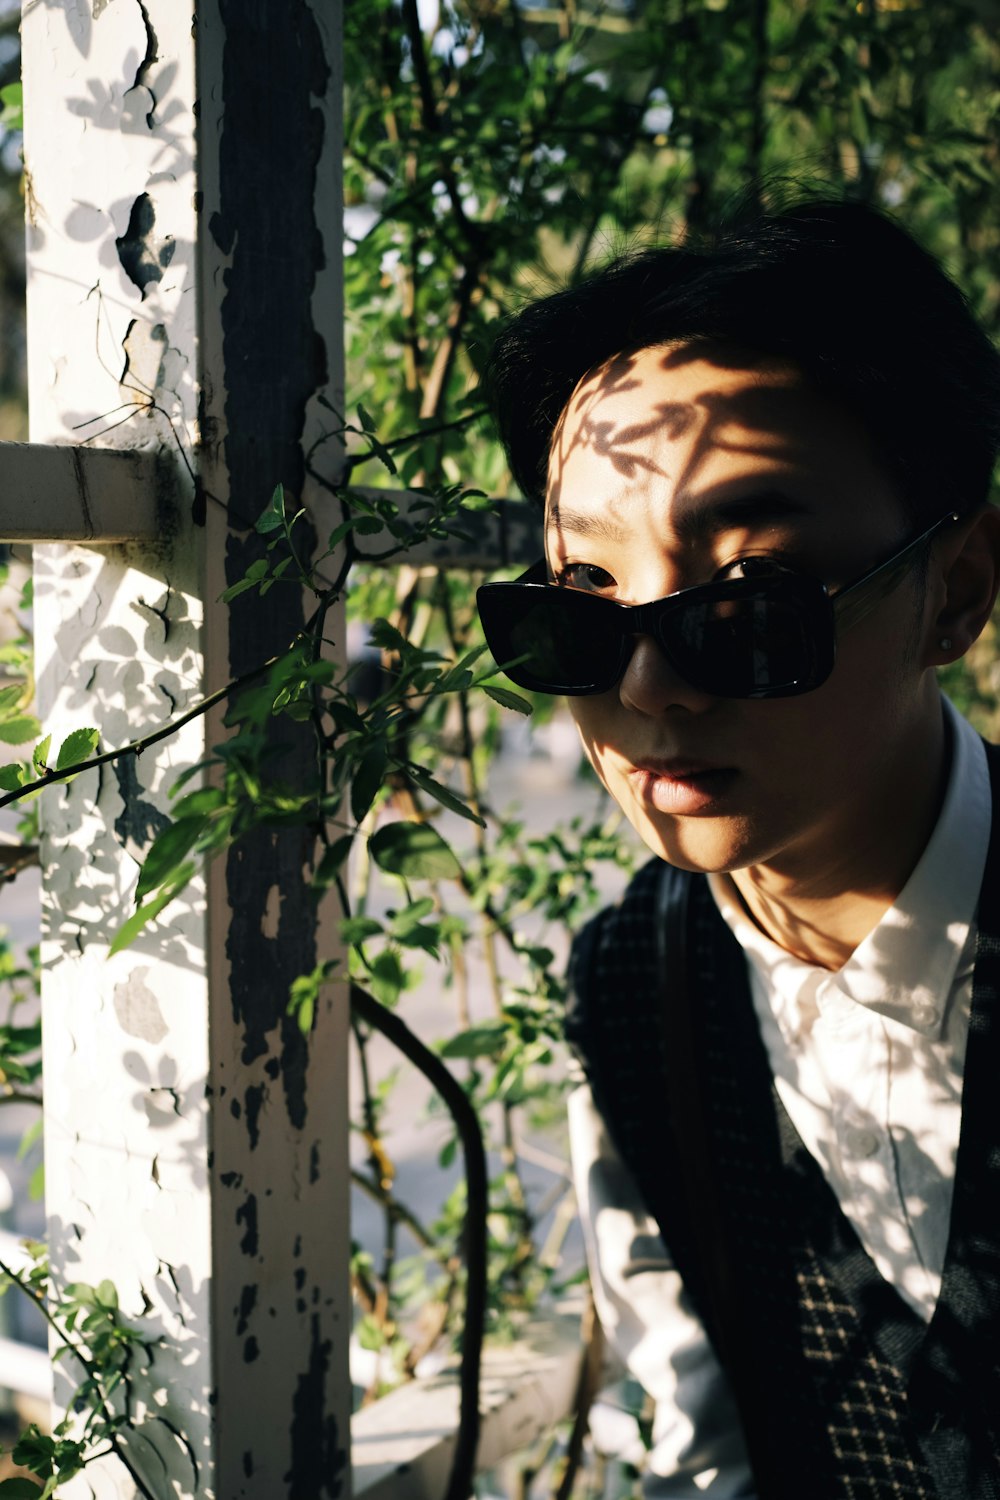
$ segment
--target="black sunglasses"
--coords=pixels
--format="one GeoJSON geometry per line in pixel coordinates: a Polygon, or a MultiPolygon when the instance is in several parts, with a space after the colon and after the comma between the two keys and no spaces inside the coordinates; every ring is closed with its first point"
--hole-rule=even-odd
{"type": "Polygon", "coordinates": [[[488,583],[478,588],[477,605],[489,648],[507,677],[520,687],[543,693],[582,696],[607,692],[623,678],[638,634],[654,638],[673,669],[693,687],[714,696],[751,699],[799,695],[819,687],[833,670],[837,636],[858,622],[894,589],[915,562],[917,554],[944,527],[961,519],[960,512],[951,512],[852,583],[831,594],[820,580],[787,568],[756,578],[726,579],[683,589],[656,601],[629,605],[581,590],[549,583],[544,559],[513,582],[488,583]]]}

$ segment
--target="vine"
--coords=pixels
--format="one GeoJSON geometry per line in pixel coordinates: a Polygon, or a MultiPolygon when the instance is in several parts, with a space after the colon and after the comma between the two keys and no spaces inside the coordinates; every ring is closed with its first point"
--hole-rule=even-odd
{"type": "MultiPolygon", "coordinates": [[[[363,1065],[361,1112],[371,1171],[363,1180],[386,1214],[386,1253],[379,1271],[356,1262],[355,1277],[368,1345],[395,1348],[402,1377],[411,1378],[430,1348],[461,1335],[461,1416],[449,1498],[468,1495],[476,1449],[480,1352],[484,1328],[506,1329],[551,1286],[559,1258],[557,1241],[535,1250],[536,1218],[520,1175],[519,1112],[550,1100],[562,991],[551,948],[524,930],[525,916],[560,922],[597,900],[593,860],[625,861],[613,831],[595,823],[574,846],[555,835],[527,838],[516,820],[498,818],[483,796],[478,748],[496,737],[500,712],[533,713],[530,699],[499,684],[469,603],[439,569],[427,573],[441,638],[429,634],[427,611],[406,620],[399,608],[373,620],[368,635],[382,662],[379,688],[366,700],[354,691],[351,667],[327,657],[326,621],[359,562],[359,537],[383,566],[426,539],[448,539],[469,515],[491,505],[480,493],[451,486],[416,493],[402,517],[398,500],[348,488],[337,491],[343,515],[315,560],[303,557],[304,515],[279,486],[255,524],[267,551],[222,598],[279,587],[307,588],[315,600],[312,615],[287,648],[134,743],[106,750],[91,729],[76,730],[53,755],[48,736],[28,756],[0,769],[0,805],[29,804],[49,787],[125,756],[138,756],[223,700],[230,734],[205,762],[182,773],[171,788],[172,816],[145,854],[135,891],[136,904],[109,946],[122,950],[184,890],[199,865],[258,827],[302,826],[315,840],[312,888],[336,893],[347,961],[328,956],[292,983],[287,1005],[306,1034],[314,1027],[320,991],[329,984],[350,984],[354,1031],[363,1065]],[[379,1030],[430,1080],[454,1120],[455,1141],[441,1153],[447,1162],[461,1141],[466,1173],[463,1192],[429,1230],[390,1190],[393,1173],[380,1134],[391,1086],[376,1087],[366,1062],[370,1032],[379,1030]],[[478,924],[488,954],[494,1016],[473,1021],[462,997],[459,1029],[434,1053],[393,1012],[420,956],[445,961],[447,979],[461,991],[464,947],[478,924]],[[283,786],[269,762],[266,730],[276,715],[312,724],[316,743],[315,773],[310,785],[283,786]],[[397,1230],[414,1225],[427,1263],[443,1273],[438,1313],[417,1343],[400,1331],[429,1289],[396,1254],[397,1230]],[[481,1126],[495,1105],[500,1109],[501,1176],[488,1184],[481,1126]],[[405,901],[380,918],[369,913],[366,888],[374,873],[400,888],[405,901]],[[436,824],[449,813],[471,829],[474,849],[460,857],[436,824]],[[502,977],[496,945],[502,943],[524,973],[519,984],[502,977]],[[470,1069],[460,1084],[441,1058],[470,1069]],[[510,1224],[512,1233],[487,1232],[487,1223],[510,1224]],[[449,887],[466,910],[449,910],[449,887]]],[[[84,1372],[66,1421],[52,1438],[29,1431],[12,1455],[54,1491],[56,1485],[105,1452],[123,1458],[134,1390],[146,1373],[134,1357],[153,1348],[118,1315],[115,1288],[73,1286],[55,1293],[41,1268],[26,1277],[8,1266],[8,1281],[37,1302],[50,1290],[47,1318],[84,1372]]],[[[349,430],[387,463],[366,411],[349,430]]],[[[377,585],[370,574],[359,590],[367,605],[377,585]]],[[[569,1185],[560,1166],[560,1198],[569,1185]]]]}

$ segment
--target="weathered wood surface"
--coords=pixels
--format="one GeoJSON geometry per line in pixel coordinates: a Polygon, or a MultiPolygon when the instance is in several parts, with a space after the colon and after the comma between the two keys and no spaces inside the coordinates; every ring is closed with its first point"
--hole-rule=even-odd
{"type": "MultiPolygon", "coordinates": [[[[93,723],[106,747],[135,739],[288,642],[303,617],[294,591],[265,612],[214,603],[260,542],[248,527],[278,480],[318,506],[323,484],[306,485],[302,453],[322,435],[320,394],[337,404],[341,388],[339,11],[331,0],[204,0],[62,0],[24,7],[31,443],[52,445],[59,488],[43,499],[44,479],[28,482],[36,517],[0,510],[9,535],[65,538],[34,553],[40,714],[55,736],[93,723]],[[76,457],[65,453],[84,437],[94,442],[76,457]]],[[[333,995],[308,1039],[286,1017],[289,980],[312,966],[323,942],[304,878],[311,851],[300,836],[260,837],[216,865],[126,951],[108,960],[108,943],[131,909],[140,862],[166,818],[170,784],[222,737],[219,718],[196,720],[153,752],[86,775],[44,797],[44,1004],[48,1210],[54,1268],[63,1279],[115,1281],[124,1305],[165,1341],[135,1408],[134,1461],[159,1493],[222,1500],[319,1500],[348,1494],[346,1009],[333,995]]],[[[135,1486],[108,1460],[66,1494],[130,1497],[135,1486]]],[[[306,749],[293,743],[287,774],[304,774],[306,749]]],[[[9,454],[7,474],[39,454],[9,454]]],[[[70,1389],[62,1364],[57,1400],[70,1389]]]]}

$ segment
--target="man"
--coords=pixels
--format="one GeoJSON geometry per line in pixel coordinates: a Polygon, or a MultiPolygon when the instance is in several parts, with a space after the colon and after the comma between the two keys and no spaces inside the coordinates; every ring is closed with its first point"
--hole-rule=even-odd
{"type": "Polygon", "coordinates": [[[569,1031],[587,1078],[570,1102],[574,1165],[598,1306],[608,1334],[658,1403],[647,1493],[657,1497],[1000,1497],[1000,1014],[1000,766],[966,723],[940,696],[935,669],[965,654],[988,620],[1000,581],[1000,517],[986,502],[1000,435],[1000,361],[951,282],[896,225],[862,206],[811,203],[728,231],[712,248],[647,252],[526,310],[500,337],[493,359],[494,400],[515,475],[527,495],[545,496],[546,565],[517,584],[483,589],[480,608],[494,654],[523,686],[567,693],[589,760],[655,856],[618,907],[602,914],[575,943],[569,1031]]]}

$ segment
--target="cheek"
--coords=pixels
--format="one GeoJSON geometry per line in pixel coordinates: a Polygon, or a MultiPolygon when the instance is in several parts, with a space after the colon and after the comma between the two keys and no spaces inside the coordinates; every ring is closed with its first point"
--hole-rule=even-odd
{"type": "Polygon", "coordinates": [[[606,730],[607,714],[600,711],[601,698],[572,698],[567,700],[571,716],[575,724],[584,750],[590,762],[600,775],[600,747],[606,738],[606,730]]]}
{"type": "Polygon", "coordinates": [[[617,740],[614,732],[616,720],[621,711],[616,689],[609,693],[592,697],[575,698],[567,700],[571,715],[576,725],[585,754],[602,783],[616,800],[620,800],[621,788],[615,785],[616,777],[611,773],[609,747],[621,740],[620,728],[617,740]]]}
{"type": "Polygon", "coordinates": [[[768,706],[766,740],[775,787],[786,786],[789,796],[819,804],[848,797],[873,774],[896,745],[911,717],[911,685],[915,674],[907,672],[902,656],[903,639],[860,630],[843,643],[832,675],[820,689],[799,698],[779,700],[768,706]]]}

